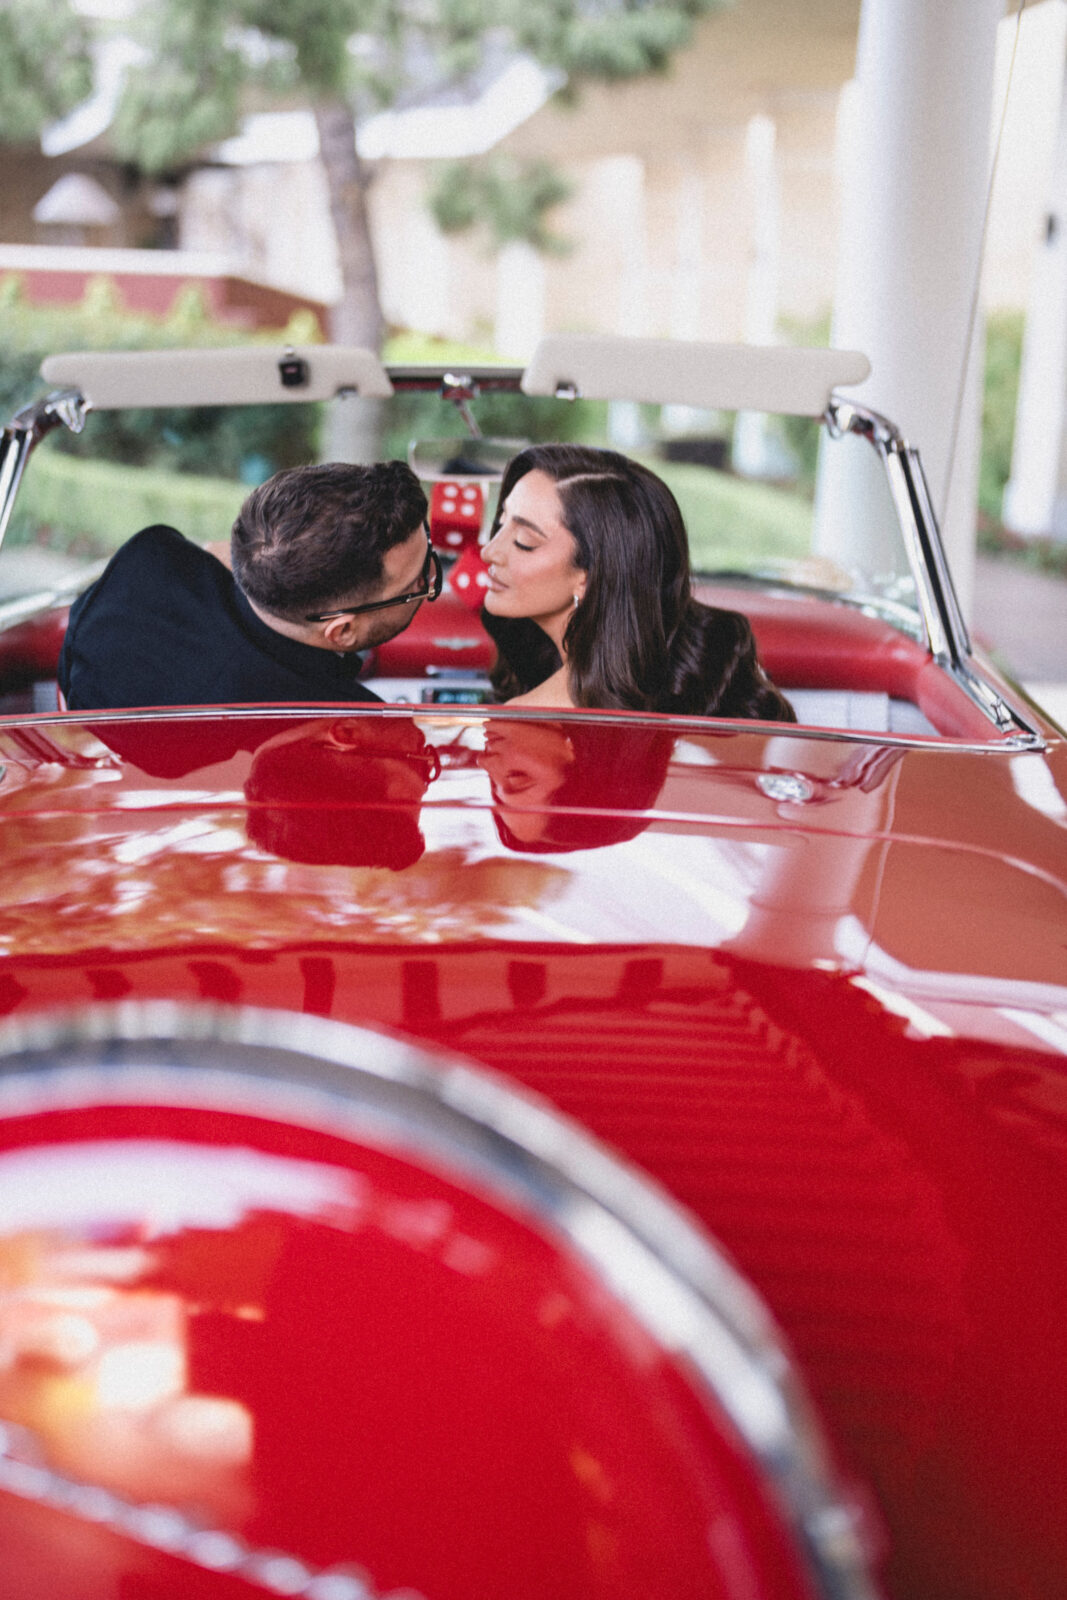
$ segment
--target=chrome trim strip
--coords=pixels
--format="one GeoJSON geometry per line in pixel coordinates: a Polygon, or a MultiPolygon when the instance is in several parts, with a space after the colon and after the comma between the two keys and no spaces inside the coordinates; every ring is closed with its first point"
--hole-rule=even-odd
{"type": "Polygon", "coordinates": [[[938,596],[930,580],[921,531],[915,512],[909,477],[904,464],[904,458],[899,451],[894,450],[881,455],[916,586],[926,647],[940,664],[947,667],[955,661],[938,596]]]}
{"type": "Polygon", "coordinates": [[[801,724],[766,723],[747,719],[727,719],[674,716],[668,713],[608,712],[500,706],[479,706],[476,716],[460,705],[423,703],[315,702],[305,704],[159,708],[145,709],[22,713],[0,718],[0,729],[92,723],[94,727],[109,723],[193,720],[209,715],[211,721],[274,718],[337,716],[436,719],[455,727],[457,721],[475,724],[483,718],[502,717],[512,720],[572,721],[593,718],[599,723],[621,726],[655,727],[682,737],[690,734],[745,733],[774,737],[787,733],[789,738],[892,748],[995,754],[1047,749],[1047,741],[1036,731],[1017,721],[1021,732],[987,740],[967,739],[947,736],[809,727],[801,724]]]}
{"type": "Polygon", "coordinates": [[[930,533],[936,545],[940,543],[935,520],[925,524],[914,490],[912,467],[905,465],[908,456],[913,454],[899,429],[882,414],[849,401],[844,401],[834,395],[822,417],[831,439],[853,434],[867,438],[884,465],[916,588],[927,647],[938,661],[951,660],[952,635],[930,565],[930,533]]]}
{"type": "Polygon", "coordinates": [[[1017,729],[1018,734],[1036,736],[1036,731],[1028,721],[1013,711],[1006,701],[975,672],[970,656],[951,670],[951,675],[966,695],[1000,730],[1013,739],[1019,735],[1009,732],[1017,729]]]}
{"type": "Polygon", "coordinates": [[[299,1124],[397,1144],[489,1186],[578,1251],[657,1341],[683,1359],[757,1460],[819,1600],[878,1600],[867,1566],[859,1512],[843,1498],[799,1376],[762,1303],[714,1244],[656,1184],[627,1165],[545,1101],[459,1057],[434,1053],[368,1029],[301,1015],[256,1009],[129,1002],[7,1021],[0,1028],[0,1116],[51,1106],[90,1103],[193,1103],[281,1117],[299,1124]]]}
{"type": "Polygon", "coordinates": [[[17,493],[32,447],[32,441],[29,434],[8,427],[0,437],[0,544],[6,533],[17,493]]]}

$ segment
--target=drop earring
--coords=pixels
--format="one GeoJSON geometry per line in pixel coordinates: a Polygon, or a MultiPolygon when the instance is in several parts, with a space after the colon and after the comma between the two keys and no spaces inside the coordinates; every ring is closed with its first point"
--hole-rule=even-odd
{"type": "Polygon", "coordinates": [[[576,592],[573,597],[573,601],[574,609],[578,608],[580,601],[580,595],[576,592]]]}

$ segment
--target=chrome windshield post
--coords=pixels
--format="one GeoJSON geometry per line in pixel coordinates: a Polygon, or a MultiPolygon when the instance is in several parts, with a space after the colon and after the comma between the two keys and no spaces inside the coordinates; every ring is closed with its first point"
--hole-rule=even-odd
{"type": "Polygon", "coordinates": [[[919,452],[905,440],[899,429],[883,415],[832,396],[822,419],[832,438],[851,433],[866,437],[882,459],[914,578],[927,647],[936,660],[951,671],[964,690],[1001,732],[1017,742],[1017,748],[1032,748],[1038,736],[973,669],[971,640],[954,587],[919,452]]]}
{"type": "Polygon", "coordinates": [[[64,426],[73,433],[81,433],[90,406],[79,390],[68,389],[55,392],[19,410],[0,436],[0,545],[5,536],[24,469],[32,451],[45,436],[59,426],[64,426]]]}
{"type": "Polygon", "coordinates": [[[927,646],[935,658],[960,669],[971,652],[970,640],[954,588],[918,450],[908,444],[898,428],[882,414],[832,396],[823,419],[831,437],[838,438],[850,433],[867,438],[883,462],[915,582],[927,646]]]}
{"type": "Polygon", "coordinates": [[[954,587],[921,459],[917,449],[905,444],[900,453],[901,464],[916,522],[927,558],[927,565],[936,587],[955,661],[971,654],[970,637],[954,587]]]}

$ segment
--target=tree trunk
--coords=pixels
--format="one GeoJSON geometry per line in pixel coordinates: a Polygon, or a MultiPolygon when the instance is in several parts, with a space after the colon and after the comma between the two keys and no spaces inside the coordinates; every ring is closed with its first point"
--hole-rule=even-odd
{"type": "MultiPolygon", "coordinates": [[[[326,175],[331,215],[336,235],[342,282],[342,297],[330,316],[330,335],[333,343],[362,347],[379,353],[384,333],[384,320],[380,306],[376,263],[369,225],[366,171],[356,149],[354,116],[346,101],[340,99],[321,102],[315,109],[321,157],[326,175]]],[[[383,425],[381,401],[350,398],[330,402],[321,447],[324,460],[370,462],[379,457],[383,425]]]]}
{"type": "Polygon", "coordinates": [[[321,157],[326,174],[331,215],[337,240],[343,290],[341,299],[331,313],[331,336],[334,343],[357,345],[379,352],[385,326],[379,301],[378,278],[367,208],[367,174],[356,149],[353,110],[342,98],[320,103],[315,109],[321,157]]]}

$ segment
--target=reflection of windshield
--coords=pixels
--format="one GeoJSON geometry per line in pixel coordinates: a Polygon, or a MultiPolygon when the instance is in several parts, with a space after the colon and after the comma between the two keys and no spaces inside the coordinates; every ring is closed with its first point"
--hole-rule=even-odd
{"type": "MultiPolygon", "coordinates": [[[[704,412],[688,407],[555,400],[496,392],[471,401],[471,412],[484,434],[503,439],[568,440],[619,449],[646,463],[668,483],[683,509],[696,573],[756,576],[869,603],[898,624],[913,630],[914,595],[905,552],[881,466],[868,441],[853,436],[831,441],[814,421],[704,412]]],[[[247,490],[281,467],[316,458],[325,446],[324,408],[312,404],[175,411],[90,413],[82,436],[55,433],[33,454],[0,562],[0,595],[29,592],[107,555],[144,526],[166,521],[200,544],[224,540],[247,490]]],[[[433,393],[398,394],[380,405],[379,455],[404,459],[417,439],[427,460],[441,456],[434,443],[454,444],[462,429],[455,408],[433,393]]]]}

